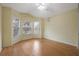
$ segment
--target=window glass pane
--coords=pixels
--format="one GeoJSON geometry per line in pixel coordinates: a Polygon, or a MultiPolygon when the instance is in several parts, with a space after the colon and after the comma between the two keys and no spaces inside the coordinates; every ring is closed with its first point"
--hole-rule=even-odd
{"type": "Polygon", "coordinates": [[[20,27],[20,23],[19,19],[15,18],[12,20],[12,28],[13,36],[13,40],[18,38],[19,34],[20,27]]]}
{"type": "Polygon", "coordinates": [[[24,34],[31,34],[31,23],[26,21],[26,22],[23,23],[23,30],[24,34]]]}
{"type": "Polygon", "coordinates": [[[34,34],[39,34],[40,30],[39,23],[39,21],[35,21],[34,24],[34,34]]]}

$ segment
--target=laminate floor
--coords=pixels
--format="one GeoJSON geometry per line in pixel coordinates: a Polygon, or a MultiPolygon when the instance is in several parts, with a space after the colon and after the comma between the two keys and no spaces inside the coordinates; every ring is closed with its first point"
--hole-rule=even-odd
{"type": "Polygon", "coordinates": [[[10,47],[4,48],[3,49],[1,53],[0,54],[2,56],[78,56],[78,49],[76,47],[69,45],[65,44],[50,40],[44,39],[28,39],[30,40],[25,40],[17,43],[10,47]]]}

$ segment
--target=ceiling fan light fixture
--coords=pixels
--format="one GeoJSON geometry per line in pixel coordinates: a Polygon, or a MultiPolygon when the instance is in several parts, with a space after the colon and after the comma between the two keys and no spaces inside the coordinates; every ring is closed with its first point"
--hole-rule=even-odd
{"type": "Polygon", "coordinates": [[[36,5],[39,10],[45,10],[47,5],[44,3],[37,3],[36,5]]]}
{"type": "Polygon", "coordinates": [[[41,5],[37,8],[40,10],[45,10],[47,8],[45,6],[41,6],[41,5]]]}

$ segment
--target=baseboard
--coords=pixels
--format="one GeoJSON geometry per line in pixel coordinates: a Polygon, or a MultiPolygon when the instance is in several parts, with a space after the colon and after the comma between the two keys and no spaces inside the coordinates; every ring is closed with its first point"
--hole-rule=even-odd
{"type": "MultiPolygon", "coordinates": [[[[42,39],[40,38],[27,38],[29,39],[17,40],[15,42],[11,42],[13,43],[9,46],[6,47],[8,47],[12,46],[22,41],[24,41],[34,39],[42,39]]],[[[4,46],[3,48],[5,48],[4,46]]]]}
{"type": "Polygon", "coordinates": [[[43,37],[46,39],[55,41],[61,43],[68,45],[70,45],[76,47],[78,47],[76,45],[65,42],[64,41],[54,40],[50,38],[46,37],[43,37]]]}

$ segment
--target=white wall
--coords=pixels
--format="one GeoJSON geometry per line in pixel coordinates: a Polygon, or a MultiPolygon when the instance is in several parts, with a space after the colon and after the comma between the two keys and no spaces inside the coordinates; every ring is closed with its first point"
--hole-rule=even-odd
{"type": "Polygon", "coordinates": [[[79,45],[78,44],[77,40],[78,41],[77,35],[78,37],[77,30],[77,14],[76,16],[77,9],[75,9],[70,11],[69,11],[62,14],[57,15],[50,18],[48,23],[48,21],[45,21],[45,28],[44,37],[48,39],[54,40],[60,42],[68,44],[75,46],[79,45]]]}

